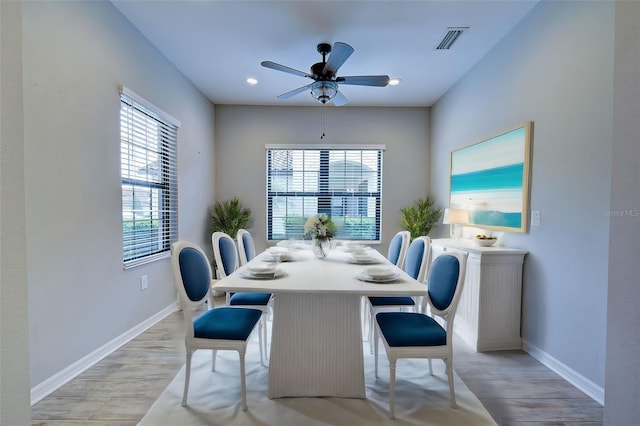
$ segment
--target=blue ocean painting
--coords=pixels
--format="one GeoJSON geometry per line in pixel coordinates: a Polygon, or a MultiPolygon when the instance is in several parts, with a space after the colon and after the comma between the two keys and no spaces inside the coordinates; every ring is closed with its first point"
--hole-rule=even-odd
{"type": "Polygon", "coordinates": [[[521,127],[482,142],[452,152],[451,159],[450,203],[451,207],[469,209],[471,224],[513,228],[521,228],[523,223],[524,188],[527,184],[524,179],[527,172],[525,165],[526,140],[527,136],[525,127],[521,127]]]}
{"type": "Polygon", "coordinates": [[[505,189],[522,188],[523,182],[523,177],[524,163],[518,163],[509,165],[475,171],[451,176],[451,192],[475,191],[492,189],[495,190],[505,189]]]}

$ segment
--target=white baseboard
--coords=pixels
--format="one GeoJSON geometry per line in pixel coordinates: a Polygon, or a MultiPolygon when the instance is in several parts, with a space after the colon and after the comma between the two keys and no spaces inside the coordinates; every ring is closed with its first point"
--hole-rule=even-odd
{"type": "Polygon", "coordinates": [[[598,403],[604,406],[604,400],[605,394],[604,389],[586,378],[534,345],[523,339],[522,346],[524,351],[528,353],[539,361],[544,365],[559,375],[598,403]]]}
{"type": "Polygon", "coordinates": [[[178,304],[175,302],[159,312],[91,353],[35,386],[31,390],[31,405],[35,404],[104,358],[166,317],[179,309],[178,304]]]}

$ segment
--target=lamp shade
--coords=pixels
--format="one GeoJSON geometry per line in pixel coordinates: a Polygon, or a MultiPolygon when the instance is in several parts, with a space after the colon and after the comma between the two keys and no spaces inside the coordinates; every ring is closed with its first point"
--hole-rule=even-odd
{"type": "Polygon", "coordinates": [[[461,209],[445,208],[443,219],[443,224],[469,224],[469,213],[467,210],[461,209]]]}

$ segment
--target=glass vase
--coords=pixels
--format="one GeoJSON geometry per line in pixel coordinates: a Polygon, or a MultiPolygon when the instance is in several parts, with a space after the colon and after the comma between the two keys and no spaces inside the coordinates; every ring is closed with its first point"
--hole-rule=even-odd
{"type": "Polygon", "coordinates": [[[317,238],[313,240],[313,251],[315,255],[318,259],[322,259],[322,260],[326,258],[329,252],[330,248],[330,240],[326,238],[323,239],[317,238]]]}

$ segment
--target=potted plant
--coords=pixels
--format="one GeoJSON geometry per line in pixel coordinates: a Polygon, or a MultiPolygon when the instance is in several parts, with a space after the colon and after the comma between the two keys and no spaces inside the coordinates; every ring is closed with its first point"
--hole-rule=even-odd
{"type": "Polygon", "coordinates": [[[427,236],[432,228],[440,219],[442,213],[442,209],[433,207],[434,202],[429,196],[424,199],[418,199],[415,203],[400,210],[402,214],[401,221],[401,225],[403,229],[409,231],[411,234],[411,240],[421,236],[427,236]]]}
{"type": "Polygon", "coordinates": [[[219,231],[224,232],[233,238],[235,238],[239,230],[247,228],[251,218],[251,213],[250,209],[243,207],[240,201],[236,196],[232,200],[217,202],[211,210],[211,231],[214,232],[219,231]]]}
{"type": "MultiPolygon", "coordinates": [[[[250,209],[243,207],[239,199],[236,197],[227,201],[219,201],[210,209],[211,217],[211,233],[219,231],[225,233],[235,240],[238,230],[247,228],[251,219],[251,213],[250,209]]],[[[214,272],[218,278],[217,266],[214,258],[212,262],[214,272]]],[[[217,297],[221,292],[213,292],[217,297]]]]}

